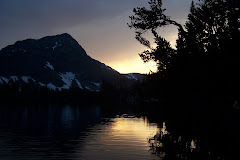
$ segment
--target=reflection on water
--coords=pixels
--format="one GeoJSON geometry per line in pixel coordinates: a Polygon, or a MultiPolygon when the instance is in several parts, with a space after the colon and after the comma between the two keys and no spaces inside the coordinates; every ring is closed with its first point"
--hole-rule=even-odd
{"type": "Polygon", "coordinates": [[[160,131],[156,124],[152,124],[148,122],[147,118],[137,118],[133,115],[126,115],[115,118],[101,117],[101,109],[98,107],[91,107],[85,108],[70,106],[59,106],[39,107],[34,106],[30,107],[0,108],[0,158],[5,160],[10,159],[68,159],[99,159],[136,159],[151,160],[157,158],[149,150],[148,139],[160,131]]]}
{"type": "Polygon", "coordinates": [[[176,132],[169,121],[150,124],[147,117],[137,117],[133,114],[124,114],[116,115],[115,118],[103,117],[103,115],[110,115],[98,107],[60,106],[26,106],[24,107],[0,107],[0,159],[6,160],[51,159],[62,159],[69,160],[73,159],[90,160],[110,160],[114,159],[118,160],[127,159],[148,160],[159,159],[166,160],[179,159],[196,160],[209,159],[213,160],[218,159],[227,159],[226,157],[230,155],[228,149],[230,139],[223,134],[224,130],[221,132],[215,132],[207,130],[202,130],[202,133],[196,134],[191,134],[191,129],[180,126],[185,132],[176,132]]]}
{"type": "MultiPolygon", "coordinates": [[[[152,153],[158,155],[161,159],[166,160],[170,160],[174,159],[179,160],[200,160],[204,159],[215,160],[222,160],[227,159],[224,154],[219,152],[216,148],[212,148],[211,144],[211,140],[210,138],[207,144],[207,145],[202,142],[201,138],[205,138],[206,137],[197,138],[193,138],[190,136],[185,136],[183,137],[179,135],[175,135],[167,131],[165,122],[164,121],[158,132],[153,137],[149,138],[149,143],[150,149],[152,153]]],[[[221,148],[227,147],[222,144],[221,148]]],[[[219,142],[221,142],[221,139],[219,139],[219,142]]]]}
{"type": "Polygon", "coordinates": [[[142,118],[115,118],[111,119],[105,119],[105,121],[93,127],[86,139],[84,147],[78,154],[81,155],[83,159],[99,159],[140,159],[145,160],[155,158],[148,152],[149,148],[147,139],[152,136],[156,133],[158,129],[156,124],[149,124],[142,118]]]}

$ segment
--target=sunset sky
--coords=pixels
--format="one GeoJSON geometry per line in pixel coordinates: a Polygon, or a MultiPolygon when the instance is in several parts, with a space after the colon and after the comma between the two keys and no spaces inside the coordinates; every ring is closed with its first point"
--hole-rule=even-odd
{"type": "MultiPolygon", "coordinates": [[[[135,7],[147,6],[148,0],[50,0],[0,0],[0,49],[14,43],[19,40],[23,40],[29,38],[38,39],[50,35],[54,35],[64,33],[68,33],[73,36],[92,58],[96,59],[108,65],[122,73],[130,73],[134,72],[143,73],[148,73],[150,70],[155,71],[156,67],[153,62],[144,64],[138,55],[142,50],[147,49],[134,39],[134,30],[129,29],[127,25],[130,21],[129,16],[133,14],[132,9],[135,7]]],[[[191,2],[191,0],[163,0],[163,4],[167,11],[165,12],[175,20],[183,24],[186,20],[191,2]]],[[[175,46],[175,41],[177,37],[177,30],[173,27],[166,27],[160,30],[161,34],[175,46]]]]}

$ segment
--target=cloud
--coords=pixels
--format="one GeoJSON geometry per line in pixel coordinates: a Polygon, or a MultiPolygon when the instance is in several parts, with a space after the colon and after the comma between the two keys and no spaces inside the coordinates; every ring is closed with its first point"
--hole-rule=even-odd
{"type": "Polygon", "coordinates": [[[72,26],[77,24],[86,23],[93,20],[97,19],[106,18],[111,18],[127,10],[131,9],[132,6],[137,0],[101,0],[50,0],[52,1],[46,0],[1,0],[0,5],[0,15],[1,25],[1,29],[9,28],[7,27],[15,25],[19,27],[34,28],[37,30],[45,30],[54,29],[57,27],[61,27],[72,26]]]}
{"type": "MultiPolygon", "coordinates": [[[[138,53],[144,50],[144,47],[137,42],[134,37],[134,30],[130,30],[127,25],[130,21],[129,16],[133,14],[133,8],[147,6],[148,0],[0,0],[0,49],[17,41],[29,38],[41,38],[45,36],[58,34],[66,32],[72,35],[84,48],[90,56],[108,64],[115,64],[127,61],[131,62],[131,59],[138,58],[138,53]]],[[[167,9],[166,13],[178,22],[185,22],[188,11],[192,0],[163,0],[163,6],[167,9]]],[[[162,35],[172,42],[174,47],[174,37],[177,33],[175,26],[162,29],[162,35]]]]}
{"type": "Polygon", "coordinates": [[[0,48],[2,48],[5,40],[6,42],[13,37],[17,38],[18,37],[25,37],[30,35],[37,36],[41,36],[44,32],[45,34],[54,32],[54,31],[63,29],[67,27],[72,27],[78,25],[85,25],[91,21],[109,19],[113,18],[128,10],[132,10],[133,7],[147,3],[143,0],[1,0],[0,3],[0,33],[1,37],[0,42],[0,48]],[[25,35],[27,36],[20,36],[25,35]]]}

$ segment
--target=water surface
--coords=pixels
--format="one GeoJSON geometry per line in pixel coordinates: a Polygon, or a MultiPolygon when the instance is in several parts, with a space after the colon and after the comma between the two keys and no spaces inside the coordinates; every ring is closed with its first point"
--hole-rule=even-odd
{"type": "Polygon", "coordinates": [[[137,117],[125,115],[124,116],[118,115],[111,117],[103,117],[100,107],[59,106],[50,106],[46,107],[40,106],[27,106],[23,107],[4,107],[0,108],[0,155],[1,159],[56,159],[80,159],[93,160],[131,159],[145,160],[160,159],[149,150],[149,146],[148,139],[156,134],[159,130],[157,124],[153,123],[149,123],[147,117],[137,117]]]}

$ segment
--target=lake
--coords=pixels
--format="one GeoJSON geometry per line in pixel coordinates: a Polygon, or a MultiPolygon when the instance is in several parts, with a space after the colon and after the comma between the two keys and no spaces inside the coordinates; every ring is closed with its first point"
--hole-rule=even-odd
{"type": "Polygon", "coordinates": [[[231,121],[231,126],[227,123],[216,120],[216,117],[200,116],[203,118],[196,118],[197,115],[193,114],[190,117],[181,115],[177,116],[179,113],[173,111],[168,115],[158,105],[156,110],[147,105],[142,108],[114,107],[107,108],[98,106],[73,106],[67,105],[63,106],[59,105],[47,106],[17,106],[13,107],[5,106],[0,106],[0,159],[9,160],[47,159],[84,160],[148,160],[161,159],[165,160],[178,159],[189,159],[194,160],[209,159],[213,160],[218,159],[232,159],[232,152],[238,153],[237,148],[233,146],[233,142],[239,147],[239,132],[237,129],[240,123],[239,114],[236,114],[237,120],[231,121]]]}
{"type": "Polygon", "coordinates": [[[159,130],[157,123],[149,123],[148,118],[139,116],[135,117],[134,113],[128,114],[124,113],[104,115],[101,107],[95,106],[91,107],[65,106],[50,106],[46,107],[42,106],[8,107],[4,107],[0,108],[0,158],[5,160],[12,159],[24,160],[29,159],[72,159],[101,160],[114,159],[118,160],[127,159],[150,160],[159,158],[150,149],[148,139],[154,136],[159,130]]]}

